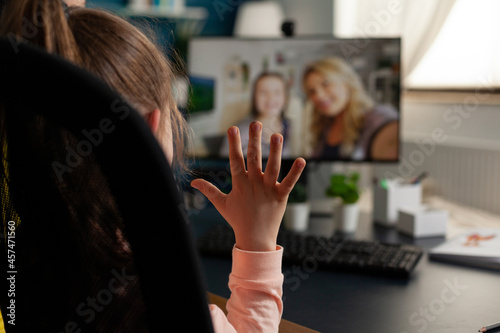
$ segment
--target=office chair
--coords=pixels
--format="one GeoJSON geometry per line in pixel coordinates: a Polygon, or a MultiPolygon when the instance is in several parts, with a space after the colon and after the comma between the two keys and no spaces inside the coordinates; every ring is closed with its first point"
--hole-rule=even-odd
{"type": "Polygon", "coordinates": [[[200,265],[172,172],[162,150],[144,120],[124,99],[96,77],[59,57],[36,47],[7,38],[0,38],[0,116],[0,123],[5,130],[0,149],[3,153],[0,181],[3,235],[0,239],[0,301],[7,332],[213,332],[200,265]],[[8,323],[12,318],[11,300],[15,303],[15,326],[8,323]],[[8,261],[8,254],[15,254],[14,261],[8,261]],[[15,226],[15,238],[10,237],[15,226]]]}

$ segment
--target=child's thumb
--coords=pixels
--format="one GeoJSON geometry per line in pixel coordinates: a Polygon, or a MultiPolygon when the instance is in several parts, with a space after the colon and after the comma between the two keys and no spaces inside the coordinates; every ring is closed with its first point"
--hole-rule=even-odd
{"type": "Polygon", "coordinates": [[[199,190],[203,194],[207,197],[207,198],[218,210],[221,206],[225,200],[225,194],[221,192],[218,188],[209,182],[203,179],[196,179],[191,182],[192,187],[199,190]]]}

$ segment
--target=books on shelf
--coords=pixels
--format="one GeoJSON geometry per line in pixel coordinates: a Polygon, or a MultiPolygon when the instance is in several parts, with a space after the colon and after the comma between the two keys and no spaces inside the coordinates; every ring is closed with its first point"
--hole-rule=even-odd
{"type": "Polygon", "coordinates": [[[496,229],[478,229],[469,231],[430,250],[429,255],[430,259],[465,265],[488,268],[500,270],[500,228],[496,229]]]}

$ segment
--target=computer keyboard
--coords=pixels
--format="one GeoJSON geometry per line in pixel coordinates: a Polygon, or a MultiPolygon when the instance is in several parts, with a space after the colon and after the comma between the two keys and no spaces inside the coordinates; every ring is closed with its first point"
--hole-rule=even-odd
{"type": "MultiPolygon", "coordinates": [[[[278,235],[277,243],[284,247],[283,260],[283,265],[311,265],[311,260],[320,269],[324,270],[356,272],[356,273],[380,275],[391,278],[409,278],[423,254],[423,250],[416,246],[401,244],[391,244],[374,241],[354,240],[335,236],[330,238],[300,234],[294,232],[281,229],[278,235]]],[[[229,225],[217,225],[198,238],[197,245],[201,254],[206,255],[230,258],[235,241],[234,234],[229,225]]]]}

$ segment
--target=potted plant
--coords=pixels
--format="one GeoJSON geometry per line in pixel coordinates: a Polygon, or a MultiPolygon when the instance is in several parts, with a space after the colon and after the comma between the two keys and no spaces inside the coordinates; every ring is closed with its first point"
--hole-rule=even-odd
{"type": "Polygon", "coordinates": [[[307,230],[309,222],[310,205],[307,199],[307,192],[305,184],[298,182],[300,183],[296,183],[289,195],[287,205],[284,216],[284,225],[286,229],[294,231],[301,232],[307,230]]]}
{"type": "Polygon", "coordinates": [[[358,202],[360,194],[359,187],[358,188],[359,173],[353,171],[349,176],[342,174],[333,174],[330,179],[330,184],[326,191],[326,195],[329,197],[339,198],[340,202],[337,201],[334,210],[337,229],[344,232],[354,232],[356,229],[359,216],[359,207],[358,202]]]}

